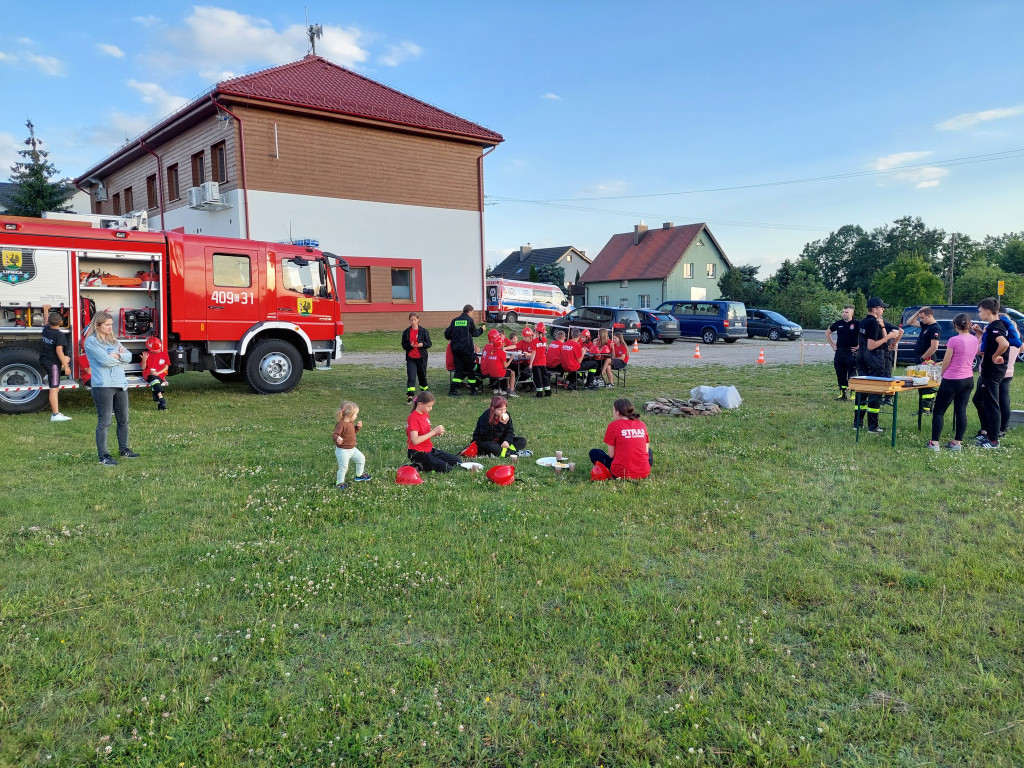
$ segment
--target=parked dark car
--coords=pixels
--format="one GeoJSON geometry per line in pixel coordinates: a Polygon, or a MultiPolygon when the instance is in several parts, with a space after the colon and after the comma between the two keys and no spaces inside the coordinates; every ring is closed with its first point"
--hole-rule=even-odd
{"type": "Polygon", "coordinates": [[[765,336],[774,341],[784,338],[791,340],[796,340],[802,336],[802,327],[788,319],[779,313],[771,310],[747,308],[747,334],[750,339],[756,336],[765,336]]]}
{"type": "MultiPolygon", "coordinates": [[[[934,318],[938,321],[952,321],[957,314],[964,313],[968,315],[974,323],[979,323],[977,305],[931,305],[934,318]]],[[[1003,307],[1000,311],[1010,317],[1016,325],[1020,334],[1024,335],[1024,314],[1012,308],[1003,307]]],[[[908,320],[912,316],[921,308],[918,304],[904,309],[902,317],[904,327],[908,320]]]]}
{"type": "MultiPolygon", "coordinates": [[[[903,325],[904,336],[898,341],[896,365],[914,365],[918,363],[918,358],[914,348],[920,335],[922,329],[918,326],[913,326],[903,325]]],[[[947,343],[956,333],[951,320],[937,320],[940,332],[939,345],[933,357],[935,362],[941,362],[944,358],[947,347],[947,343]]],[[[980,357],[976,357],[972,367],[977,371],[980,364],[980,357]]],[[[975,320],[980,325],[984,327],[985,323],[975,320]]]]}
{"type": "Polygon", "coordinates": [[[562,330],[568,333],[572,328],[589,329],[595,338],[599,329],[607,329],[612,335],[622,333],[625,342],[632,343],[640,338],[640,319],[635,309],[603,306],[584,306],[575,309],[568,314],[551,322],[548,327],[549,335],[553,336],[555,331],[562,330]]]}
{"type": "Polygon", "coordinates": [[[641,343],[647,344],[652,343],[656,340],[660,340],[669,345],[680,336],[678,322],[671,315],[651,310],[637,310],[641,324],[639,339],[641,343]]]}
{"type": "Polygon", "coordinates": [[[664,302],[657,307],[657,311],[671,314],[679,323],[680,336],[700,338],[703,343],[711,345],[720,337],[730,344],[747,335],[746,309],[743,303],[721,300],[673,300],[664,302]]]}

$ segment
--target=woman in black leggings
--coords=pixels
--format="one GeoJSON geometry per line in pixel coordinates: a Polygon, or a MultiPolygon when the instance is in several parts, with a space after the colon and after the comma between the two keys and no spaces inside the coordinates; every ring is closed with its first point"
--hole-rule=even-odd
{"type": "Polygon", "coordinates": [[[944,415],[950,404],[954,404],[954,439],[947,445],[950,450],[959,451],[966,427],[966,409],[974,383],[972,366],[979,349],[979,341],[971,332],[971,319],[966,313],[959,313],[952,322],[958,334],[949,340],[942,364],[942,380],[936,396],[933,415],[931,440],[928,444],[929,449],[938,452],[940,448],[939,441],[944,425],[944,415]]]}

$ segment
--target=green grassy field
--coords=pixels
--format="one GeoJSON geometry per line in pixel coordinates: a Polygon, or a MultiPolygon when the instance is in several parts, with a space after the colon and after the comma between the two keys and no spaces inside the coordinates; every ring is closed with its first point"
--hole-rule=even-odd
{"type": "MultiPolygon", "coordinates": [[[[745,400],[741,409],[706,419],[647,418],[657,458],[653,477],[641,483],[588,483],[585,470],[562,478],[523,460],[514,486],[499,489],[477,472],[427,477],[418,488],[394,485],[394,471],[404,460],[404,376],[383,369],[312,371],[290,395],[264,398],[197,373],[172,378],[169,412],[158,414],[144,392],[132,393],[132,445],[143,457],[108,469],[96,464],[91,402],[83,392],[62,398],[68,424],[51,424],[44,415],[1,418],[0,765],[336,766],[1018,766],[1024,763],[1024,613],[1022,435],[1010,434],[1001,452],[927,453],[906,406],[896,449],[874,435],[855,446],[848,403],[834,403],[831,367],[745,369],[636,369],[627,388],[513,400],[511,414],[539,457],[559,449],[578,461],[600,443],[615,396],[681,395],[697,384],[735,383],[745,400]],[[337,493],[331,435],[335,407],[343,397],[358,401],[365,426],[359,441],[374,480],[337,493]]],[[[441,397],[431,419],[449,429],[439,448],[462,448],[486,400],[441,397]]]]}

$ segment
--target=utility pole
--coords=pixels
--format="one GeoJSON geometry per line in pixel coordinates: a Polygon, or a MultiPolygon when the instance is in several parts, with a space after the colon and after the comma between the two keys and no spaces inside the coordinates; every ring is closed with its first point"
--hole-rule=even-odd
{"type": "Polygon", "coordinates": [[[951,242],[950,261],[948,283],[948,304],[953,304],[953,298],[954,267],[955,253],[955,232],[951,237],[951,242]]]}

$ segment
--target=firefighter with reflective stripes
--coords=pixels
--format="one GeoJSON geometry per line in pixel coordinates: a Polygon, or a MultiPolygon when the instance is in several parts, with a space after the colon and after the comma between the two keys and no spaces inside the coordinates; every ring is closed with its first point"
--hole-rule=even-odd
{"type": "MultiPolygon", "coordinates": [[[[930,363],[940,344],[940,327],[934,317],[934,313],[931,307],[922,307],[906,321],[907,326],[921,326],[921,332],[915,344],[915,353],[918,363],[930,363]]],[[[934,406],[937,390],[933,389],[922,390],[921,411],[929,414],[934,406]]]]}
{"type": "Polygon", "coordinates": [[[470,314],[473,310],[472,305],[467,304],[460,315],[453,319],[444,333],[445,339],[451,342],[451,347],[455,368],[448,396],[460,396],[459,390],[464,384],[470,388],[470,393],[474,394],[479,384],[473,372],[476,362],[476,352],[473,339],[483,334],[484,328],[477,328],[473,319],[470,314]]]}
{"type": "MultiPolygon", "coordinates": [[[[868,314],[860,323],[860,343],[858,361],[858,373],[863,376],[885,376],[888,344],[899,336],[899,329],[887,332],[882,317],[884,309],[889,306],[879,298],[872,298],[867,302],[868,314]]],[[[868,431],[872,433],[885,432],[878,425],[881,402],[881,395],[858,393],[856,399],[854,426],[858,427],[863,425],[865,412],[867,416],[868,431]]]]}
{"type": "Polygon", "coordinates": [[[854,318],[854,307],[850,304],[842,309],[842,319],[837,321],[826,329],[826,341],[835,353],[834,358],[834,363],[840,394],[834,399],[844,401],[849,400],[848,391],[849,376],[857,372],[857,353],[860,341],[860,325],[854,318]],[[833,341],[833,333],[837,335],[833,341]]]}

